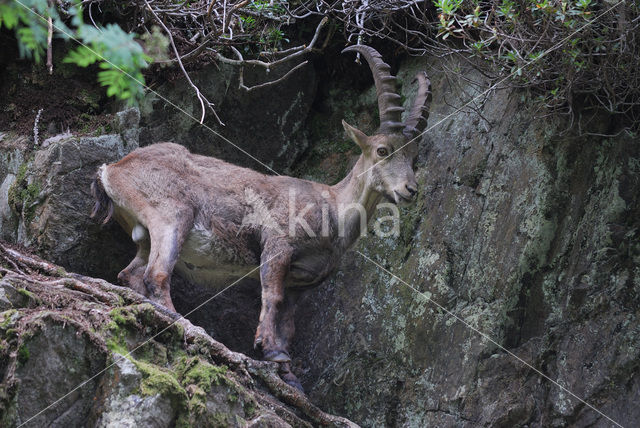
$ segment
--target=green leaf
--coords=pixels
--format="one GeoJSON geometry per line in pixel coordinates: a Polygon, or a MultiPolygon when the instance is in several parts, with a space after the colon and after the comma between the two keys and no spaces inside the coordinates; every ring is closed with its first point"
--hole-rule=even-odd
{"type": "Polygon", "coordinates": [[[7,29],[11,30],[18,24],[20,17],[19,11],[10,5],[1,4],[0,7],[0,29],[4,25],[7,29]]]}
{"type": "Polygon", "coordinates": [[[46,44],[46,35],[41,35],[40,26],[35,26],[18,28],[16,32],[20,45],[19,44],[21,56],[32,57],[36,63],[40,62],[44,53],[44,47],[46,44]]]}
{"type": "Polygon", "coordinates": [[[73,63],[81,67],[86,67],[94,63],[99,60],[99,58],[94,51],[84,46],[81,46],[74,50],[71,50],[63,60],[64,63],[73,63]]]}

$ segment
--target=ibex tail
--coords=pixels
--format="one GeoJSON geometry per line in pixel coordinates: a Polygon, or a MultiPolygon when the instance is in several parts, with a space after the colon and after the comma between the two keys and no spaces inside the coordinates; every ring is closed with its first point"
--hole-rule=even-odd
{"type": "Polygon", "coordinates": [[[106,224],[111,218],[113,214],[114,208],[113,202],[106,192],[101,179],[102,166],[96,174],[91,184],[91,191],[92,195],[95,200],[95,202],[90,218],[103,218],[102,224],[106,224]]]}

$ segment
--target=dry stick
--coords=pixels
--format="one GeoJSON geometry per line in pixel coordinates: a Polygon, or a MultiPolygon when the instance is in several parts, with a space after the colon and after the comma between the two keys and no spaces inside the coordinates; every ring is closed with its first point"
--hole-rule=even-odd
{"type": "MultiPolygon", "coordinates": [[[[227,15],[224,21],[224,24],[222,28],[222,33],[224,33],[227,29],[229,25],[234,12],[238,9],[247,5],[249,1],[250,0],[243,0],[235,5],[229,10],[227,15]]],[[[226,7],[225,10],[226,12],[226,7]]]]}
{"type": "Polygon", "coordinates": [[[207,17],[211,18],[211,14],[213,9],[214,4],[218,1],[216,0],[212,0],[209,5],[207,9],[207,17]]]}
{"type": "Polygon", "coordinates": [[[314,36],[308,46],[301,46],[287,50],[293,53],[272,62],[267,62],[260,60],[244,60],[240,52],[234,46],[229,46],[239,59],[235,60],[225,57],[218,53],[217,59],[227,64],[236,65],[241,67],[239,75],[239,88],[243,89],[248,92],[260,88],[266,87],[282,81],[289,77],[295,71],[309,62],[304,61],[289,70],[286,74],[279,78],[271,81],[250,87],[248,87],[244,84],[243,73],[245,65],[260,66],[264,68],[268,71],[273,67],[286,62],[310,52],[314,47],[318,39],[321,29],[328,23],[328,18],[324,17],[317,26],[314,36]]]}
{"type": "Polygon", "coordinates": [[[268,69],[302,55],[306,54],[312,50],[319,36],[321,29],[325,26],[328,21],[328,17],[324,17],[317,26],[314,36],[308,46],[306,46],[302,49],[287,56],[272,62],[267,62],[259,60],[236,60],[230,59],[218,54],[217,58],[221,61],[229,64],[242,66],[247,65],[256,65],[268,69]]]}
{"type": "Polygon", "coordinates": [[[151,7],[147,0],[144,1],[147,7],[152,14],[168,35],[170,42],[178,63],[183,73],[191,87],[195,90],[197,97],[200,102],[202,114],[201,115],[200,124],[203,124],[206,112],[206,106],[210,109],[220,125],[224,126],[224,123],[220,119],[213,107],[213,104],[202,94],[197,86],[193,83],[182,62],[180,59],[180,55],[175,44],[172,34],[164,23],[151,7]]]}
{"type": "MultiPolygon", "coordinates": [[[[305,60],[289,70],[286,74],[274,80],[260,84],[248,87],[244,84],[244,76],[243,78],[244,67],[240,67],[239,78],[239,88],[245,90],[246,92],[250,92],[256,89],[266,87],[277,83],[286,79],[295,71],[308,63],[309,62],[305,60]]],[[[240,61],[244,61],[244,60],[241,54],[234,46],[230,46],[232,50],[238,57],[240,61]]]]}
{"type": "Polygon", "coordinates": [[[60,277],[60,272],[56,266],[41,260],[38,260],[30,256],[21,253],[0,242],[0,253],[3,252],[9,257],[21,264],[22,266],[32,270],[37,270],[49,276],[60,277]]]}

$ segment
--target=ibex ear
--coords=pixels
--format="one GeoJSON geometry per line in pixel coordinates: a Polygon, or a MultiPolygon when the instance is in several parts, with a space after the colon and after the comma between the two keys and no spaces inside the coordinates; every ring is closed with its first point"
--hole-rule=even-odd
{"type": "Polygon", "coordinates": [[[367,140],[368,138],[366,134],[354,127],[348,124],[346,121],[342,120],[342,124],[348,136],[364,151],[367,146],[367,140]]]}

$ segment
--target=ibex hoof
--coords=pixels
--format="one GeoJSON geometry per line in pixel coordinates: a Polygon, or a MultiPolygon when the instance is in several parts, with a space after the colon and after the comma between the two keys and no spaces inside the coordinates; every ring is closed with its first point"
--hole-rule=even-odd
{"type": "Polygon", "coordinates": [[[295,376],[293,376],[293,379],[290,379],[283,377],[282,378],[287,384],[297,389],[304,394],[305,394],[305,392],[301,384],[295,376]]]}
{"type": "Polygon", "coordinates": [[[289,363],[281,363],[279,367],[279,374],[281,378],[284,382],[300,391],[304,394],[304,390],[301,384],[297,378],[292,371],[289,363]]]}
{"type": "Polygon", "coordinates": [[[156,294],[157,288],[153,282],[149,279],[144,277],[143,282],[148,296],[153,296],[156,294]]]}
{"type": "Polygon", "coordinates": [[[262,349],[263,339],[262,337],[257,337],[254,342],[254,349],[262,349]]]}
{"type": "Polygon", "coordinates": [[[129,285],[129,274],[123,270],[118,274],[117,279],[120,285],[123,286],[128,287],[129,285]]]}
{"type": "Polygon", "coordinates": [[[264,352],[264,359],[270,361],[281,363],[289,362],[292,360],[291,359],[289,355],[286,351],[273,350],[275,351],[268,351],[264,352]]]}

